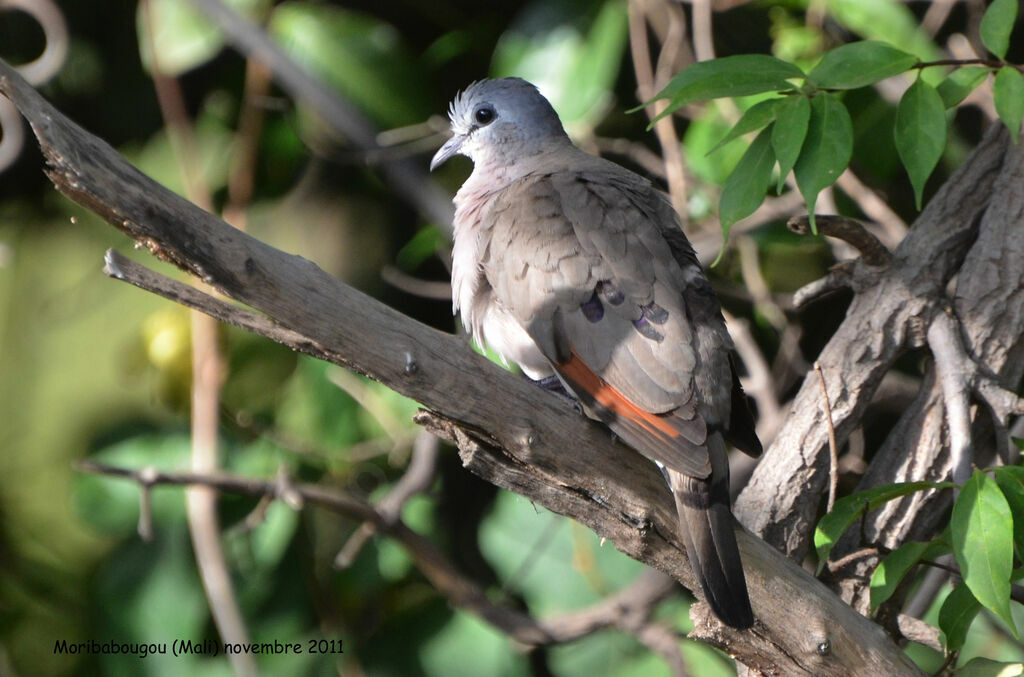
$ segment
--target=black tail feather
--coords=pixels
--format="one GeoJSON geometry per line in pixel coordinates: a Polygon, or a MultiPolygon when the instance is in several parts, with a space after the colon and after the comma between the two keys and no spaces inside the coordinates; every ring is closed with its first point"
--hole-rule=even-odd
{"type": "MultiPolygon", "coordinates": [[[[704,480],[686,476],[670,470],[666,473],[675,498],[682,538],[692,569],[701,586],[705,599],[715,614],[724,623],[739,630],[753,626],[753,616],[744,573],[734,530],[735,524],[729,504],[727,466],[723,470],[716,468],[711,478],[704,480]]],[[[720,435],[715,433],[709,439],[709,451],[712,457],[712,466],[722,466],[714,460],[719,454],[724,462],[725,447],[720,435]]]]}

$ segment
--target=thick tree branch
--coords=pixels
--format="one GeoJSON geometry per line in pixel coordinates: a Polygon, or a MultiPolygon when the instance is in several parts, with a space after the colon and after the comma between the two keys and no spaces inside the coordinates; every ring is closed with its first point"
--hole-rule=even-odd
{"type": "MultiPolygon", "coordinates": [[[[897,481],[924,479],[947,479],[955,463],[950,448],[965,445],[962,406],[971,392],[987,407],[973,408],[969,430],[970,462],[982,466],[991,462],[997,452],[1009,446],[1006,424],[1021,411],[1022,400],[1014,393],[1024,376],[1024,258],[1024,231],[1019,227],[1024,215],[1024,147],[1011,146],[987,189],[989,196],[985,209],[970,223],[978,231],[957,272],[951,312],[945,292],[935,300],[934,310],[924,330],[935,359],[928,368],[920,392],[876,454],[862,480],[860,490],[897,481]]],[[[871,514],[863,527],[869,541],[892,549],[907,540],[926,540],[933,536],[948,508],[950,492],[924,492],[890,503],[871,514]]],[[[856,566],[841,583],[842,596],[863,611],[869,607],[869,595],[863,580],[875,563],[867,561],[856,566]]],[[[851,537],[842,540],[832,552],[837,556],[861,546],[851,537]]]]}
{"type": "MultiPolygon", "coordinates": [[[[296,348],[319,351],[336,363],[378,380],[433,410],[418,417],[429,429],[457,442],[465,465],[485,478],[589,526],[628,555],[668,573],[692,588],[697,587],[678,542],[675,511],[661,476],[652,464],[614,441],[604,428],[582,417],[556,397],[543,395],[531,384],[493,364],[471,350],[463,340],[422,325],[348,287],[304,259],[280,251],[234,229],[142,175],[110,147],[67,120],[5,64],[0,61],[0,87],[30,121],[50,168],[48,173],[59,189],[163,257],[299,335],[296,348]]],[[[755,631],[737,632],[710,622],[699,629],[707,639],[764,673],[799,675],[916,675],[918,670],[878,626],[856,613],[814,579],[762,541],[741,531],[738,535],[757,623],[755,631]]],[[[463,606],[487,618],[487,610],[473,594],[455,586],[463,606]]],[[[433,582],[441,588],[455,583],[441,579],[433,582]]],[[[255,327],[256,314],[245,317],[255,327]]]]}
{"type": "Polygon", "coordinates": [[[482,589],[466,577],[432,544],[391,513],[342,493],[307,484],[294,484],[284,475],[275,480],[262,480],[222,473],[178,472],[163,472],[151,467],[136,469],[118,467],[86,460],[78,464],[79,469],[89,473],[129,479],[136,482],[145,497],[155,485],[201,487],[239,495],[256,496],[270,501],[281,500],[296,510],[313,504],[373,526],[374,530],[394,538],[405,548],[423,574],[453,603],[482,617],[522,644],[534,646],[572,641],[606,628],[617,627],[629,632],[648,632],[649,620],[657,605],[675,589],[675,581],[649,568],[623,589],[586,608],[538,621],[525,613],[492,603],[482,589]]]}
{"type": "MultiPolygon", "coordinates": [[[[828,379],[828,398],[831,405],[835,432],[840,448],[860,422],[878,385],[897,358],[910,349],[924,345],[927,328],[943,302],[947,282],[957,272],[978,235],[981,218],[994,193],[1009,143],[1005,129],[994,128],[926,207],[887,265],[871,265],[861,258],[842,271],[855,295],[844,321],[817,358],[826,375],[838,375],[828,379]]],[[[828,426],[821,402],[820,386],[814,373],[808,373],[792,406],[791,413],[737,502],[736,511],[742,522],[796,559],[803,559],[818,512],[821,494],[827,489],[828,426]]],[[[884,250],[862,241],[874,263],[884,263],[884,250]]]]}

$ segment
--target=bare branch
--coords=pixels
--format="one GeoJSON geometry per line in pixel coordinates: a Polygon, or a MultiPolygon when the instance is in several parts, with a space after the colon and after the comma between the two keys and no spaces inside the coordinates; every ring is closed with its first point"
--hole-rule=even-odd
{"type": "Polygon", "coordinates": [[[843,261],[833,266],[825,277],[821,278],[802,287],[793,294],[793,307],[801,308],[811,302],[834,292],[851,288],[854,270],[853,261],[843,261]]]}
{"type": "Polygon", "coordinates": [[[647,569],[625,588],[584,609],[538,621],[525,613],[491,603],[485,592],[467,578],[428,541],[405,525],[389,508],[381,510],[350,496],[309,484],[294,484],[280,477],[270,481],[219,473],[175,472],[158,471],[151,467],[136,470],[85,460],[77,464],[80,471],[134,480],[144,491],[154,486],[167,485],[208,488],[235,494],[283,500],[296,510],[308,505],[316,505],[372,525],[374,530],[393,538],[403,546],[423,573],[452,603],[480,616],[517,641],[527,645],[540,645],[572,641],[606,628],[617,627],[629,632],[646,633],[649,619],[659,603],[677,589],[675,581],[659,572],[647,569]]]}
{"type": "MultiPolygon", "coordinates": [[[[439,452],[439,439],[426,431],[420,431],[414,443],[410,462],[403,475],[387,494],[378,501],[376,508],[384,518],[394,521],[398,519],[404,506],[410,498],[428,489],[435,476],[436,463],[439,452]]],[[[375,532],[375,526],[370,522],[364,522],[349,539],[335,557],[334,566],[338,568],[347,568],[351,565],[362,548],[375,532]]]]}
{"type": "MultiPolygon", "coordinates": [[[[628,6],[630,43],[632,59],[637,80],[638,97],[641,102],[651,100],[666,82],[659,82],[650,61],[647,33],[647,15],[641,6],[641,0],[632,0],[628,6]]],[[[654,130],[662,150],[665,173],[673,206],[681,218],[685,219],[688,212],[687,203],[687,189],[682,152],[672,116],[664,116],[654,124],[654,130]]],[[[666,35],[665,48],[679,44],[683,36],[678,18],[672,19],[672,8],[665,5],[670,17],[669,30],[677,34],[671,40],[666,35]]],[[[668,101],[660,101],[646,106],[645,111],[649,119],[654,120],[668,105],[668,101]]]]}
{"type": "MultiPolygon", "coordinates": [[[[891,261],[892,256],[888,249],[859,221],[846,217],[834,215],[816,214],[815,219],[818,232],[825,236],[832,237],[845,241],[860,252],[863,260],[868,266],[885,266],[891,261]]],[[[809,217],[804,214],[790,219],[787,223],[787,227],[792,231],[799,234],[806,235],[811,233],[809,217]]]]}
{"type": "MultiPolygon", "coordinates": [[[[925,333],[950,278],[959,270],[979,234],[980,220],[1003,177],[1009,142],[1004,132],[995,126],[931,201],[892,256],[892,266],[873,266],[861,258],[851,264],[849,280],[855,294],[845,319],[817,358],[824,371],[843,374],[842,390],[829,393],[837,444],[842,445],[851,431],[858,427],[879,383],[898,357],[908,350],[924,344],[925,333]]],[[[736,512],[744,524],[800,560],[807,548],[823,492],[827,490],[828,428],[820,406],[820,387],[814,374],[807,374],[791,408],[790,415],[736,502],[736,512]]],[[[876,252],[871,262],[886,259],[886,249],[862,241],[862,251],[876,252]]],[[[895,463],[886,466],[889,477],[880,483],[891,483],[894,469],[908,470],[911,466],[895,463]]],[[[902,444],[912,454],[917,446],[902,444]]],[[[1006,180],[1011,181],[1012,172],[1006,171],[1006,180]]]]}

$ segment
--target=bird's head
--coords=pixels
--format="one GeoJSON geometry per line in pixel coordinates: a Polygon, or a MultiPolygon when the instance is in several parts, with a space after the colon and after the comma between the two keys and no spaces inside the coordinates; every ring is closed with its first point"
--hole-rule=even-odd
{"type": "Polygon", "coordinates": [[[518,78],[478,80],[457,96],[448,108],[453,135],[433,157],[430,168],[435,169],[457,153],[467,156],[477,165],[494,163],[501,164],[547,151],[570,142],[554,109],[533,84],[518,78]]]}

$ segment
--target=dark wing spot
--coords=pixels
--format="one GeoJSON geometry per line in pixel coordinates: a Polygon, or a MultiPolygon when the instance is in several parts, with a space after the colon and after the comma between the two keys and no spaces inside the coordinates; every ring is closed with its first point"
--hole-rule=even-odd
{"type": "Polygon", "coordinates": [[[643,316],[651,322],[658,325],[664,324],[667,320],[669,315],[668,311],[652,301],[651,303],[641,307],[643,316]]]}
{"type": "Polygon", "coordinates": [[[639,319],[633,321],[633,325],[640,334],[649,339],[660,342],[664,339],[664,336],[653,327],[646,317],[641,316],[639,319]]]}
{"type": "Polygon", "coordinates": [[[620,305],[625,299],[623,294],[611,281],[600,281],[597,286],[597,293],[604,297],[606,301],[613,305],[620,305]]]}
{"type": "Polygon", "coordinates": [[[586,318],[593,323],[600,321],[603,317],[604,313],[604,309],[596,290],[589,300],[581,304],[581,310],[586,318]]]}

